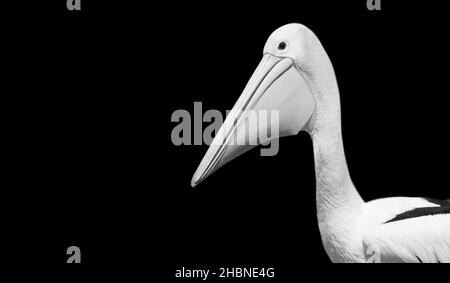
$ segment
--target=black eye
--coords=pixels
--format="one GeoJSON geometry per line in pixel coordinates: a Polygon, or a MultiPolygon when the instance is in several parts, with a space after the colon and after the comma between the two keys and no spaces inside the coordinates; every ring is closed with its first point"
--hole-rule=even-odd
{"type": "Polygon", "coordinates": [[[278,46],[279,51],[280,50],[284,50],[287,46],[286,42],[280,42],[278,46]]]}

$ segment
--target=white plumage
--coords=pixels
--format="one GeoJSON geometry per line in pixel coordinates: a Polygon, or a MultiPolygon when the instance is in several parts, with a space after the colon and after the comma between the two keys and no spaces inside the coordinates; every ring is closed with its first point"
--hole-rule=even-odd
{"type": "Polygon", "coordinates": [[[399,214],[420,207],[437,207],[437,205],[420,198],[404,198],[398,197],[375,200],[364,204],[364,210],[362,220],[362,241],[365,255],[368,256],[367,249],[369,247],[380,254],[380,262],[450,262],[450,214],[440,214],[428,216],[415,217],[384,224],[387,221],[399,214]]]}
{"type": "Polygon", "coordinates": [[[236,103],[199,166],[193,177],[192,185],[195,186],[224,164],[248,150],[252,146],[230,144],[232,138],[238,136],[253,140],[258,136],[258,128],[241,133],[246,127],[241,127],[251,111],[257,109],[279,110],[279,132],[271,137],[276,138],[296,134],[301,130],[307,131],[313,140],[316,180],[318,222],[324,247],[332,262],[450,262],[450,202],[437,203],[421,198],[396,197],[364,202],[353,185],[347,167],[342,140],[339,92],[332,64],[317,37],[307,28],[298,24],[290,24],[280,28],[270,36],[265,46],[263,59],[236,103]]]}

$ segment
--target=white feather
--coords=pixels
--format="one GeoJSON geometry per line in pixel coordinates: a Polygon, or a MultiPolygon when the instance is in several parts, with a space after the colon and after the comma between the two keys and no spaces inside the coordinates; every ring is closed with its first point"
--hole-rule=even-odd
{"type": "Polygon", "coordinates": [[[366,260],[376,253],[375,256],[378,257],[379,262],[424,262],[431,263],[435,262],[450,263],[450,214],[439,214],[435,215],[418,217],[382,224],[367,226],[362,235],[363,247],[364,253],[366,260]]]}

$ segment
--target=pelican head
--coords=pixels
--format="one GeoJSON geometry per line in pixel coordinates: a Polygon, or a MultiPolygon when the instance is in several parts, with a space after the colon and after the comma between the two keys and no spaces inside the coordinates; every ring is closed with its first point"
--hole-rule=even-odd
{"type": "Polygon", "coordinates": [[[281,27],[271,34],[265,45],[262,59],[233,108],[230,112],[196,171],[193,177],[191,185],[195,186],[220,167],[258,144],[263,144],[280,137],[294,135],[303,130],[310,132],[313,128],[316,107],[317,95],[315,84],[316,71],[321,69],[321,60],[316,59],[321,56],[317,52],[325,53],[318,40],[311,30],[300,24],[289,24],[281,27]],[[257,126],[248,127],[249,120],[256,121],[257,126]],[[268,117],[263,117],[261,110],[266,111],[268,117]],[[262,135],[262,132],[271,133],[262,135]],[[249,141],[258,141],[253,144],[249,141]]]}

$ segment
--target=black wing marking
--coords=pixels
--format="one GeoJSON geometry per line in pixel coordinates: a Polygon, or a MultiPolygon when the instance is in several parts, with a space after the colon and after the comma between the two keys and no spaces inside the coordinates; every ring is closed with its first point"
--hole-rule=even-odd
{"type": "Polygon", "coordinates": [[[428,198],[423,198],[426,200],[432,203],[440,205],[439,207],[426,207],[416,208],[402,213],[397,215],[393,218],[384,223],[385,224],[392,222],[408,219],[413,218],[424,216],[427,216],[441,214],[450,214],[450,199],[444,200],[439,200],[428,198]]]}

